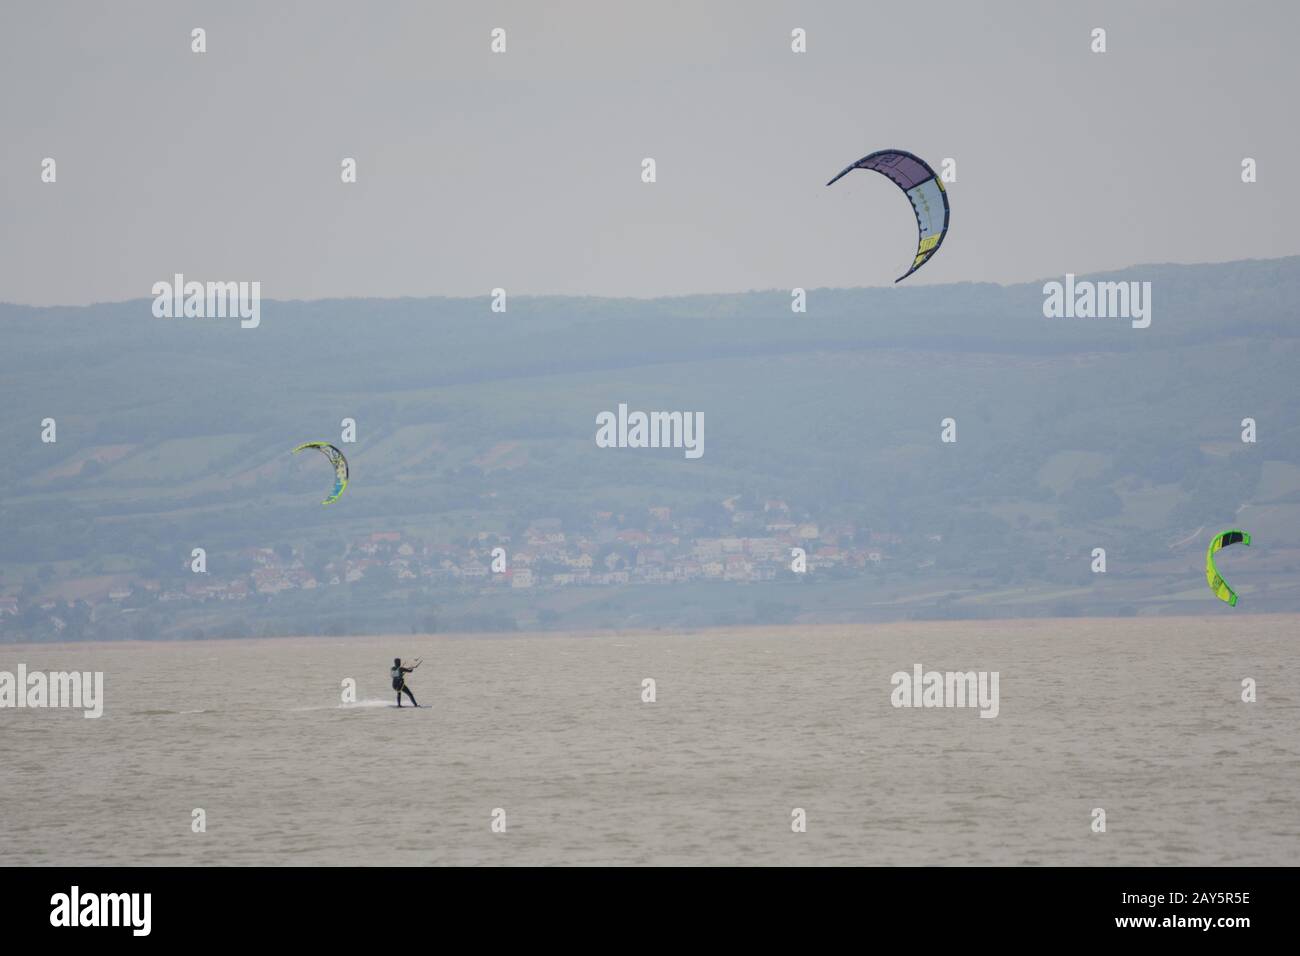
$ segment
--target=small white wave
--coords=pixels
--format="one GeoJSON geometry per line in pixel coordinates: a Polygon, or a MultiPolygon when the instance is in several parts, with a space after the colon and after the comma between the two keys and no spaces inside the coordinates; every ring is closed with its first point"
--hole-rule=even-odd
{"type": "Polygon", "coordinates": [[[381,707],[396,707],[394,700],[384,699],[366,699],[347,704],[339,704],[336,709],[351,709],[381,707]]]}
{"type": "Polygon", "coordinates": [[[328,710],[359,710],[388,707],[396,708],[394,700],[386,698],[369,698],[350,703],[343,703],[328,705],[307,706],[290,708],[291,712],[306,712],[328,710]]]}

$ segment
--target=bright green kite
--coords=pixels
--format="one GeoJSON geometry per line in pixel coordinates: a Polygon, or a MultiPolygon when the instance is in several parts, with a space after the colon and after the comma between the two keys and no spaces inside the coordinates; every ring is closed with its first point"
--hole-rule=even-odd
{"type": "Polygon", "coordinates": [[[1249,546],[1251,542],[1251,534],[1239,529],[1233,529],[1217,534],[1212,540],[1206,554],[1206,578],[1210,587],[1220,599],[1234,607],[1238,602],[1238,595],[1227,583],[1218,572],[1214,560],[1214,554],[1227,546],[1239,543],[1249,546]]]}

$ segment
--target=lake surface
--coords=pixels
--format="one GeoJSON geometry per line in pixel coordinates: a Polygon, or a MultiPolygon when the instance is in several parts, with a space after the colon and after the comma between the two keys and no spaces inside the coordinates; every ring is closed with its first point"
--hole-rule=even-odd
{"type": "Polygon", "coordinates": [[[1300,617],[1223,614],[1201,619],[1093,619],[856,625],[638,634],[309,638],[150,644],[0,645],[0,671],[104,671],[106,704],[99,720],[68,710],[0,709],[0,865],[854,864],[1149,865],[1300,864],[1300,617]],[[890,675],[919,663],[927,670],[999,672],[999,715],[989,720],[971,708],[894,708],[890,675]],[[409,681],[425,710],[394,709],[387,669],[397,655],[426,660],[409,681]],[[1243,678],[1258,682],[1258,702],[1241,701],[1243,678]],[[1105,808],[1107,833],[1091,832],[1093,808],[1105,808]],[[793,809],[806,811],[807,832],[791,832],[793,809]],[[340,702],[346,678],[356,681],[356,704],[340,702]],[[206,833],[191,832],[195,807],[206,811],[206,833]],[[656,702],[641,702],[645,677],[656,681],[656,702]],[[496,809],[504,811],[506,832],[491,830],[496,809]]]}

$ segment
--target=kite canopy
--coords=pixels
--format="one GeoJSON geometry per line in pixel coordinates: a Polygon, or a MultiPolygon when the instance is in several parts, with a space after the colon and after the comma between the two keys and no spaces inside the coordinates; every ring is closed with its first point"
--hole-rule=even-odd
{"type": "Polygon", "coordinates": [[[1206,554],[1206,572],[1207,582],[1218,598],[1235,607],[1238,602],[1238,595],[1227,583],[1218,572],[1214,560],[1214,554],[1227,546],[1239,543],[1249,546],[1252,538],[1249,533],[1239,529],[1233,529],[1217,534],[1212,540],[1206,554]]]}
{"type": "Polygon", "coordinates": [[[912,204],[919,229],[918,247],[911,268],[894,282],[902,281],[916,271],[937,252],[946,234],[949,222],[949,206],[946,191],[933,170],[923,159],[909,152],[891,149],[874,152],[845,168],[827,184],[829,186],[854,169],[873,170],[886,176],[903,190],[912,204]]]}
{"type": "Polygon", "coordinates": [[[324,506],[337,501],[348,485],[349,475],[348,463],[340,450],[335,446],[329,443],[317,441],[302,444],[293,449],[294,454],[308,448],[315,448],[319,450],[329,459],[335,470],[336,482],[331,495],[321,502],[324,506]]]}

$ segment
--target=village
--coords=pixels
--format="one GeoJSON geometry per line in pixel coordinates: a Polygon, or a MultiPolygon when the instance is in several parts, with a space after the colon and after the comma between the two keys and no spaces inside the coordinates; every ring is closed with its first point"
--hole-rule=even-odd
{"type": "MultiPolygon", "coordinates": [[[[252,595],[358,584],[376,578],[397,588],[422,584],[473,589],[504,588],[555,588],[707,581],[766,582],[781,574],[837,568],[861,569],[886,560],[886,548],[900,540],[897,534],[870,532],[864,545],[858,543],[857,529],[849,525],[820,526],[814,522],[793,520],[784,501],[769,500],[761,517],[762,534],[695,536],[689,533],[689,521],[675,522],[669,507],[648,508],[639,527],[629,527],[628,516],[607,511],[594,513],[591,531],[566,533],[559,518],[534,519],[516,540],[506,533],[481,532],[471,538],[433,543],[399,531],[376,531],[349,543],[346,554],[313,570],[299,549],[262,547],[252,551],[253,572],[232,580],[192,581],[182,589],[160,591],[158,601],[241,600],[252,595]]],[[[724,503],[736,525],[755,530],[755,514],[738,510],[730,498],[724,503]]],[[[116,591],[109,599],[123,600],[128,596],[116,591]]]]}
{"type": "MultiPolygon", "coordinates": [[[[695,582],[766,582],[785,575],[833,570],[852,573],[889,560],[889,549],[902,541],[896,533],[862,530],[850,524],[821,525],[806,517],[795,517],[784,500],[770,498],[751,510],[741,508],[736,497],[720,502],[735,533],[700,533],[698,518],[676,517],[668,507],[652,507],[634,514],[597,511],[583,531],[566,531],[558,517],[531,520],[520,535],[489,531],[436,542],[397,530],[373,531],[348,542],[342,554],[326,559],[297,545],[260,546],[240,552],[238,572],[221,573],[221,560],[211,559],[200,574],[187,562],[174,577],[134,576],[80,597],[76,603],[90,609],[105,603],[127,608],[157,604],[174,608],[217,601],[241,601],[288,592],[357,586],[364,588],[450,590],[466,593],[496,589],[545,589],[695,582]]],[[[68,605],[56,596],[28,593],[26,601],[13,594],[0,598],[0,623],[26,605],[59,617],[68,605]]]]}

